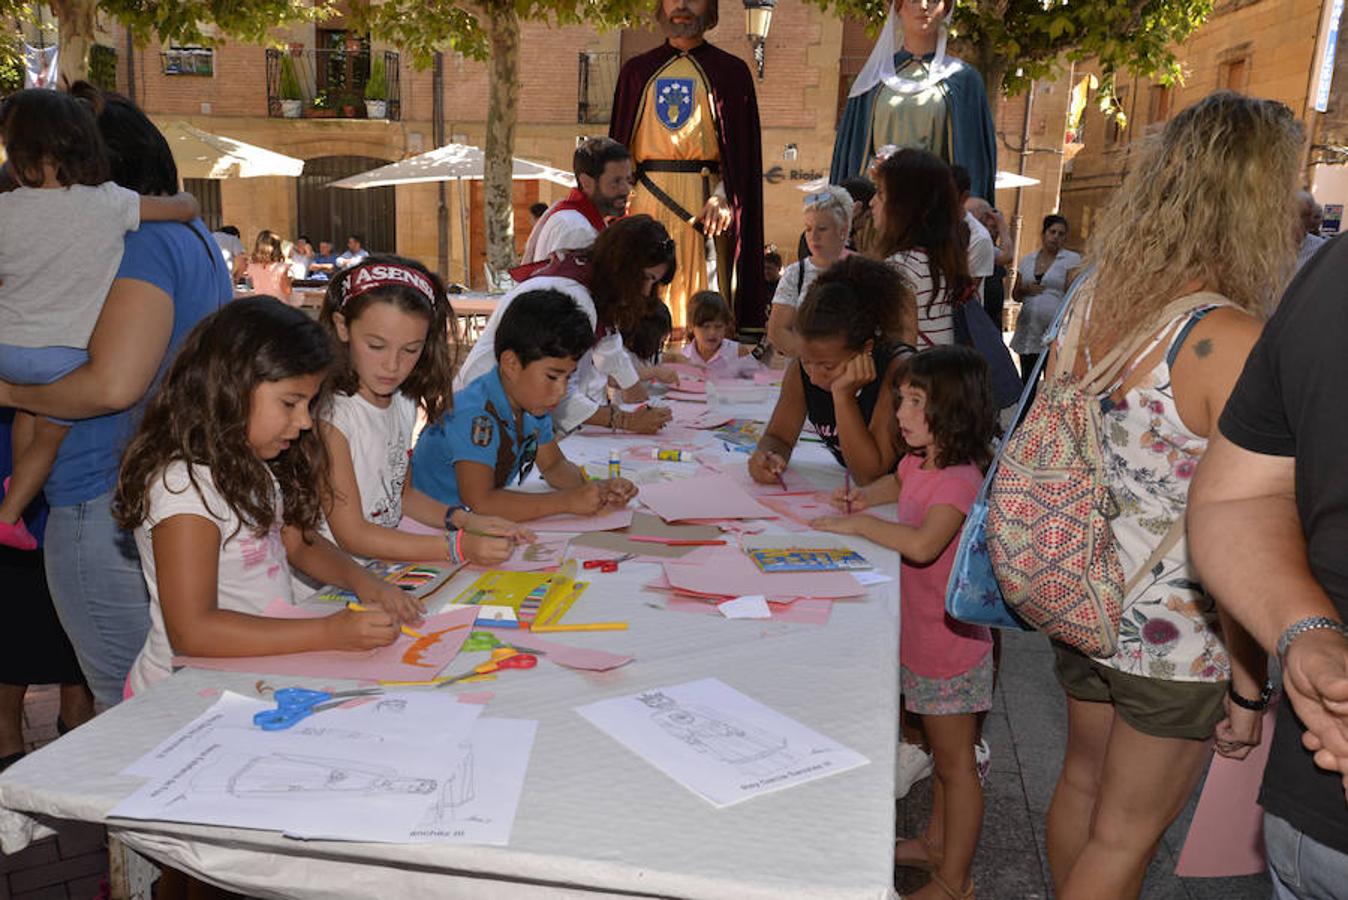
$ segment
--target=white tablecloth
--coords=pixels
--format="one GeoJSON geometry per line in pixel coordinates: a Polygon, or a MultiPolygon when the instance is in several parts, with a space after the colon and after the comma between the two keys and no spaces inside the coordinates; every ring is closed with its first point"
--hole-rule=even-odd
{"type": "MultiPolygon", "coordinates": [[[[542,661],[535,671],[504,673],[497,681],[464,688],[495,693],[485,715],[540,720],[538,731],[509,847],[300,842],[272,832],[126,821],[108,823],[113,833],[139,851],[227,888],[265,898],[538,898],[630,896],[752,900],[891,897],[897,697],[898,558],[891,552],[866,543],[863,551],[894,581],[874,587],[865,599],[837,602],[825,627],[766,620],[733,620],[664,610],[662,596],[641,589],[658,571],[655,565],[624,563],[617,573],[597,575],[579,603],[589,620],[628,620],[628,632],[556,634],[553,639],[635,655],[637,661],[607,673],[580,673],[542,661]],[[591,701],[712,676],[870,758],[871,765],[718,810],[600,732],[573,710],[591,701]]],[[[40,835],[42,816],[104,822],[108,811],[142,782],[117,773],[208,707],[221,687],[252,694],[252,677],[187,669],[19,762],[0,777],[0,848],[12,854],[40,835]]],[[[840,482],[841,472],[816,445],[804,444],[793,463],[822,486],[840,482]]],[[[462,572],[437,598],[452,598],[475,574],[462,572]]]]}

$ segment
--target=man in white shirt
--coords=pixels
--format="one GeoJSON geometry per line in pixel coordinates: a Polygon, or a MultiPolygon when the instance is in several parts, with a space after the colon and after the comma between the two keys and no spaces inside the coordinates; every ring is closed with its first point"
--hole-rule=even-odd
{"type": "Polygon", "coordinates": [[[363,248],[363,236],[356,234],[348,235],[347,245],[348,249],[337,257],[335,263],[337,268],[345,268],[355,265],[369,256],[369,252],[363,248]]]}
{"type": "Polygon", "coordinates": [[[291,278],[295,280],[307,279],[309,266],[314,257],[314,251],[308,236],[300,235],[291,247],[288,256],[291,278]]]}
{"type": "Polygon", "coordinates": [[[226,267],[229,271],[233,280],[238,282],[247,264],[247,251],[241,240],[239,229],[231,225],[224,225],[218,231],[212,232],[212,236],[220,248],[226,267]]]}
{"type": "Polygon", "coordinates": [[[607,137],[594,137],[581,142],[573,156],[573,169],[578,185],[567,197],[555,204],[540,218],[530,235],[523,256],[522,265],[543,261],[559,250],[573,250],[591,246],[608,219],[625,215],[633,180],[631,154],[625,146],[607,137]]]}
{"type": "Polygon", "coordinates": [[[966,201],[970,198],[971,178],[967,170],[958,164],[951,167],[959,197],[959,201],[969,233],[969,242],[967,250],[970,276],[977,289],[980,302],[983,298],[983,280],[994,275],[996,261],[996,248],[989,232],[977,218],[966,209],[966,201]]]}

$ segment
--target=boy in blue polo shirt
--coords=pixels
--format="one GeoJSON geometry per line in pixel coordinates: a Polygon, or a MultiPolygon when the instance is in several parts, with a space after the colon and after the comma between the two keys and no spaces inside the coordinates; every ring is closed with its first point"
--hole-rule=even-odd
{"type": "Polygon", "coordinates": [[[587,481],[580,468],[567,460],[554,439],[550,413],[566,393],[569,378],[581,356],[594,344],[595,336],[588,319],[571,298],[554,289],[522,293],[509,306],[496,329],[494,349],[498,365],[469,384],[455,396],[453,411],[423,432],[413,454],[413,487],[449,506],[523,522],[555,514],[595,515],[607,508],[622,508],[637,494],[636,486],[622,478],[587,481]],[[539,493],[508,490],[509,484],[522,482],[535,465],[552,491],[539,493]]]}

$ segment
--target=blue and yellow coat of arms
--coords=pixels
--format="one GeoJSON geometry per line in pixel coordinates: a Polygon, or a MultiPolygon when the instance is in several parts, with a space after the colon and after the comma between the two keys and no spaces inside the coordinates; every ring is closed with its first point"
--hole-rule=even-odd
{"type": "Polygon", "coordinates": [[[654,101],[656,114],[661,124],[671,131],[679,129],[687,122],[693,111],[695,84],[693,78],[657,78],[654,101]]]}

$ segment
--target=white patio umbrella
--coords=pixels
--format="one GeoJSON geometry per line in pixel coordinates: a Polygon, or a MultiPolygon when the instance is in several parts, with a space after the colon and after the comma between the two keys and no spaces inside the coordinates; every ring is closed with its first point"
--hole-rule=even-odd
{"type": "MultiPolygon", "coordinates": [[[[328,187],[356,190],[405,184],[430,183],[453,180],[459,183],[459,207],[465,281],[470,279],[467,245],[468,215],[462,181],[467,180],[481,180],[484,176],[485,155],[482,149],[472,145],[451,143],[427,152],[329,183],[328,187]]],[[[545,180],[570,188],[576,187],[575,177],[570,173],[544,164],[514,157],[512,173],[513,180],[545,180]]]]}
{"type": "Polygon", "coordinates": [[[207,132],[182,121],[172,121],[160,129],[169,145],[181,177],[217,179],[274,176],[296,177],[303,171],[304,161],[232,138],[207,132]]]}
{"type": "MultiPolygon", "coordinates": [[[[365,172],[332,182],[327,186],[348,189],[362,189],[403,184],[428,183],[449,180],[479,180],[483,178],[484,166],[484,152],[476,146],[451,143],[424,153],[365,172]]],[[[513,161],[513,180],[546,180],[569,188],[576,186],[573,174],[547,165],[516,157],[513,161]]]]}

